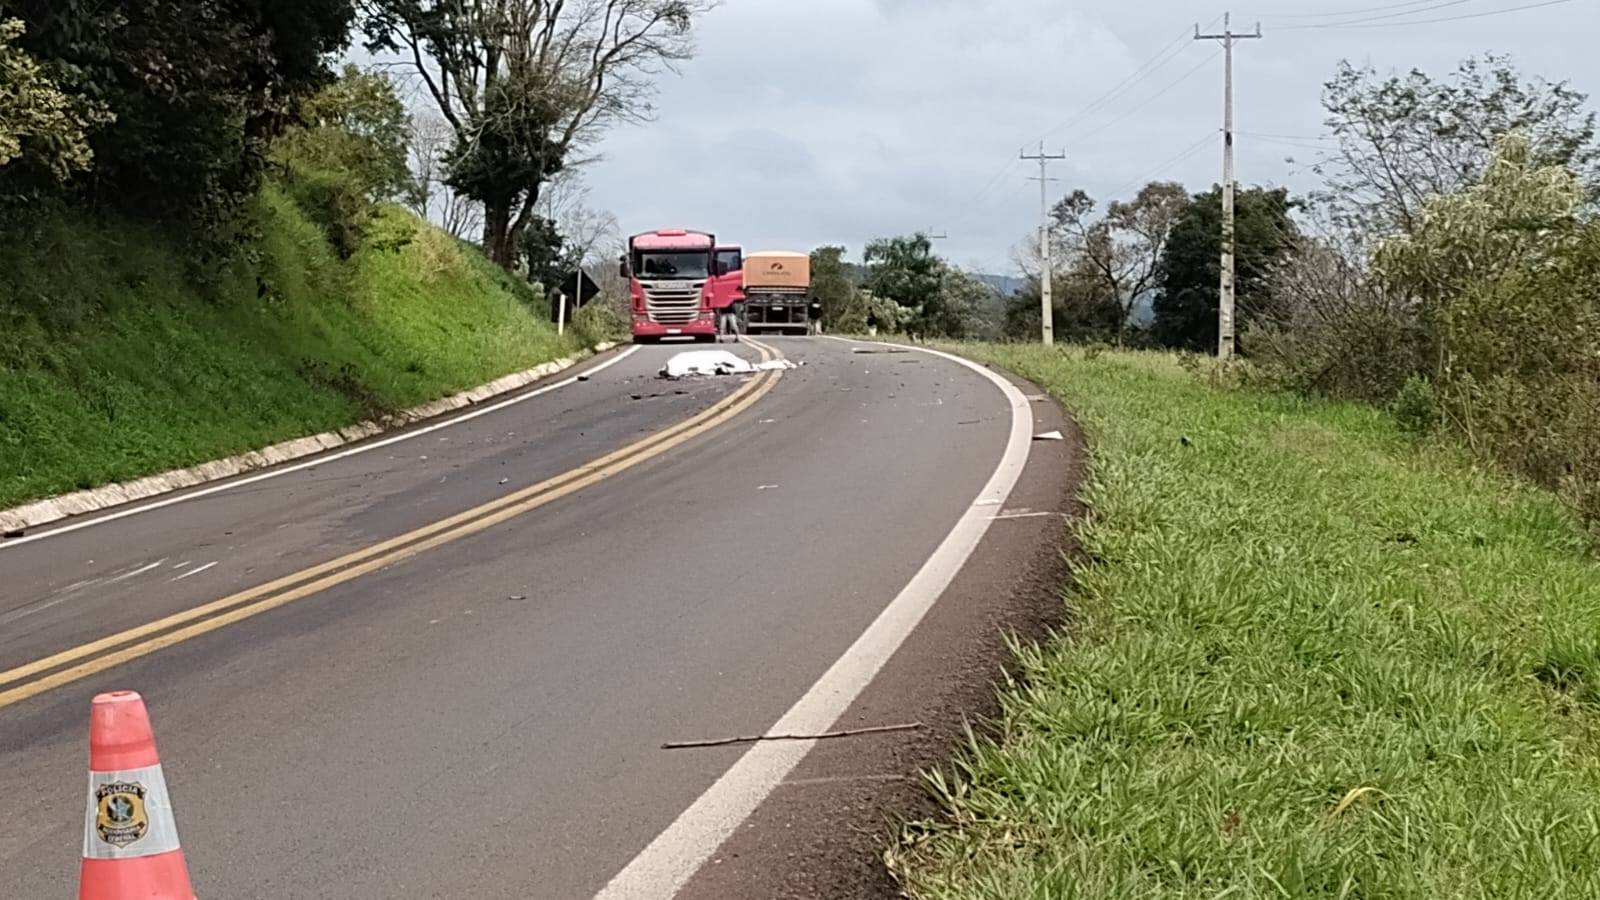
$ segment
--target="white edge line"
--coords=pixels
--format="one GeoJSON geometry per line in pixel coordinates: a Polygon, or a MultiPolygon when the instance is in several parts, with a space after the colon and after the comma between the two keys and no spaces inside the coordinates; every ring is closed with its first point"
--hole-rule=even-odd
{"type": "Polygon", "coordinates": [[[418,437],[486,415],[570,385],[621,362],[639,349],[636,344],[617,355],[560,381],[441,421],[415,428],[372,443],[363,444],[328,455],[313,456],[306,460],[198,490],[184,493],[16,538],[0,541],[0,552],[30,543],[219,493],[311,468],[328,464],[418,437]]]}
{"type": "MultiPolygon", "coordinates": [[[[995,497],[1002,503],[1009,496],[1027,462],[1032,442],[1032,409],[1022,393],[1006,379],[977,364],[944,352],[918,347],[913,349],[950,360],[982,375],[1000,389],[1012,408],[1011,430],[1002,458],[986,485],[935,551],[889,605],[811,688],[769,729],[769,733],[812,733],[826,731],[849,708],[933,606],[978,546],[991,524],[988,509],[995,497]]],[[[658,900],[675,896],[718,848],[804,758],[816,741],[756,744],[598,892],[595,900],[658,900]]]]}

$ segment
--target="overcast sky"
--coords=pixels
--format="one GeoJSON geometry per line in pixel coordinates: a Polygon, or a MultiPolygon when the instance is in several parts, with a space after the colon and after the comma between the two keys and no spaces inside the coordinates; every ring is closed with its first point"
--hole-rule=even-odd
{"type": "MultiPolygon", "coordinates": [[[[727,0],[699,24],[698,56],[662,82],[655,123],[612,131],[585,177],[593,205],[615,212],[626,232],[678,225],[706,229],[750,249],[845,244],[854,258],[872,237],[932,228],[949,234],[939,250],[958,263],[996,272],[1011,272],[1012,249],[1038,221],[1037,169],[1015,160],[1022,145],[1070,154],[1052,169],[1054,195],[1081,185],[1097,198],[1125,194],[1152,176],[1179,180],[1199,191],[1220,179],[1221,48],[1181,39],[1223,10],[1175,0],[727,0]],[[1076,114],[1165,49],[1171,57],[1116,101],[1084,117],[1076,114]]],[[[1407,27],[1289,28],[1408,12],[1423,20],[1495,11],[1539,0],[1257,0],[1261,8],[1235,11],[1236,28],[1262,21],[1266,39],[1242,43],[1236,52],[1240,181],[1306,187],[1313,180],[1284,157],[1313,158],[1310,139],[1323,134],[1318,91],[1340,59],[1444,73],[1463,57],[1487,50],[1511,52],[1525,71],[1571,80],[1583,91],[1600,95],[1600,0],[1582,0],[1509,14],[1407,27]],[[1344,10],[1366,11],[1333,18],[1310,15],[1344,10]]]]}

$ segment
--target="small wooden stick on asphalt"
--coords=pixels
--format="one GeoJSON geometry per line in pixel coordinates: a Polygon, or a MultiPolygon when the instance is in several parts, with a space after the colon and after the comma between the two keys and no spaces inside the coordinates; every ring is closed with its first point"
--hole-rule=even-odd
{"type": "Polygon", "coordinates": [[[661,749],[668,750],[713,747],[745,743],[781,741],[821,740],[891,732],[915,730],[924,727],[920,721],[902,724],[879,726],[807,735],[799,734],[749,736],[713,740],[682,742],[669,742],[661,745],[661,749]]]}

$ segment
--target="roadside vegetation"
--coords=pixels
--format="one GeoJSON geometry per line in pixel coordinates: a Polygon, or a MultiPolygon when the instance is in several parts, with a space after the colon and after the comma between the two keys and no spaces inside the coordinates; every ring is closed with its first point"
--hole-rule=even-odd
{"type": "Polygon", "coordinates": [[[1464,449],[1416,441],[1382,411],[1359,405],[1217,386],[1172,355],[966,344],[961,352],[1015,371],[1058,395],[1081,421],[1094,455],[1082,552],[1067,600],[1074,614],[1068,631],[1042,646],[1022,648],[1020,680],[1007,686],[995,735],[974,740],[933,784],[949,818],[912,825],[889,854],[891,866],[918,898],[1213,897],[1587,897],[1600,890],[1600,576],[1582,523],[1552,495],[1483,470],[1464,449]]]}
{"type": "MultiPolygon", "coordinates": [[[[1216,191],[1194,194],[1157,182],[1103,208],[1081,190],[1054,207],[1057,348],[1020,344],[959,344],[960,352],[1013,370],[1057,395],[1082,423],[1092,457],[1081,555],[1066,595],[1072,623],[1045,645],[1019,647],[1018,678],[1004,686],[1000,719],[929,780],[947,815],[906,827],[886,857],[913,897],[924,898],[1600,897],[1600,571],[1594,540],[1600,519],[1600,144],[1587,98],[1564,83],[1522,76],[1503,56],[1470,58],[1444,79],[1343,65],[1324,88],[1328,134],[1312,141],[1325,189],[1296,198],[1277,188],[1241,187],[1238,223],[1240,358],[1222,367],[1191,352],[1215,353],[1220,214],[1216,191]]],[[[1039,330],[1036,277],[1007,305],[1006,335],[1022,342],[1039,330]]]]}
{"type": "Polygon", "coordinates": [[[102,5],[40,0],[0,1],[0,507],[222,456],[395,411],[620,336],[627,323],[614,297],[599,297],[569,317],[567,334],[555,334],[553,290],[614,240],[615,220],[586,208],[571,166],[611,124],[647,118],[655,75],[693,51],[691,26],[707,4],[669,0],[544,5],[513,0],[490,9],[449,3],[330,0],[229,4],[223,14],[203,0],[102,5]],[[413,61],[412,68],[334,71],[328,62],[363,38],[369,50],[413,61]],[[421,89],[423,112],[416,116],[398,97],[405,86],[421,89]]]}
{"type": "Polygon", "coordinates": [[[259,230],[256,259],[231,266],[202,290],[189,279],[182,250],[145,226],[64,218],[38,225],[28,242],[0,249],[0,506],[196,463],[388,413],[578,350],[577,338],[561,339],[529,309],[530,296],[475,251],[392,206],[375,214],[370,237],[342,261],[313,222],[278,190],[267,189],[253,211],[259,230]]]}

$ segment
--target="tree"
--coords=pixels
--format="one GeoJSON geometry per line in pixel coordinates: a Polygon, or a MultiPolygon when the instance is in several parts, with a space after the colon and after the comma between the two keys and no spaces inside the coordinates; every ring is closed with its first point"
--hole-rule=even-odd
{"type": "Polygon", "coordinates": [[[998,292],[986,282],[954,266],[944,265],[937,301],[930,314],[924,316],[923,333],[956,339],[987,338],[998,336],[1001,323],[995,320],[995,312],[1002,307],[998,292]]]}
{"type": "Polygon", "coordinates": [[[338,80],[301,101],[297,113],[300,124],[288,128],[274,144],[274,158],[285,165],[320,169],[341,174],[371,202],[393,199],[414,190],[408,163],[411,120],[388,75],[346,64],[338,80]]]}
{"type": "Polygon", "coordinates": [[[412,191],[412,181],[408,166],[409,116],[387,75],[346,65],[340,78],[302,101],[296,110],[300,123],[289,128],[273,143],[272,158],[290,195],[324,230],[341,256],[349,257],[361,246],[377,205],[412,191]]]}
{"type": "Polygon", "coordinates": [[[482,228],[481,209],[475,200],[458,192],[447,183],[447,159],[454,140],[454,131],[438,113],[424,113],[412,116],[408,142],[413,187],[407,196],[407,205],[420,217],[433,222],[456,238],[463,239],[482,228]]]}
{"type": "Polygon", "coordinates": [[[830,330],[865,330],[865,309],[854,283],[844,264],[846,248],[841,246],[823,246],[811,251],[811,290],[813,298],[821,306],[823,321],[830,330]]]}
{"type": "Polygon", "coordinates": [[[17,45],[62,79],[71,92],[92,98],[115,116],[87,134],[96,163],[90,174],[73,182],[88,198],[164,221],[216,226],[253,194],[265,167],[270,141],[288,122],[293,103],[328,80],[327,57],[345,46],[354,11],[351,0],[160,0],[126,0],[113,4],[76,0],[5,0],[5,10],[29,24],[17,45]]]}
{"type": "Polygon", "coordinates": [[[1118,344],[1124,343],[1135,307],[1155,288],[1159,265],[1171,231],[1190,201],[1181,184],[1155,181],[1142,188],[1132,201],[1112,201],[1101,219],[1092,218],[1097,203],[1085,192],[1079,189],[1059,202],[1052,211],[1052,239],[1060,242],[1075,277],[1093,279],[1103,288],[1097,299],[1109,299],[1119,309],[1114,336],[1118,344]]]}
{"type": "Polygon", "coordinates": [[[496,0],[469,4],[453,0],[364,0],[370,48],[403,52],[456,137],[448,160],[450,184],[484,206],[484,251],[505,269],[513,268],[520,235],[534,214],[542,185],[569,162],[569,154],[613,123],[649,119],[654,77],[692,54],[692,21],[711,6],[710,0],[496,0]]]}
{"type": "Polygon", "coordinates": [[[519,255],[526,263],[528,280],[545,288],[547,296],[557,289],[565,278],[576,266],[570,247],[554,222],[539,215],[534,215],[520,235],[519,255]]]}
{"type": "Polygon", "coordinates": [[[0,20],[0,168],[19,160],[42,173],[40,178],[57,184],[89,169],[93,156],[88,137],[94,129],[111,121],[110,113],[101,105],[68,91],[35,59],[13,43],[26,32],[23,22],[13,19],[0,20]]]}
{"type": "MultiPolygon", "coordinates": [[[[1208,193],[1195,196],[1172,228],[1157,274],[1152,337],[1163,346],[1203,351],[1217,346],[1222,218],[1221,187],[1215,187],[1208,193]]],[[[1237,192],[1235,237],[1236,295],[1241,332],[1273,314],[1272,276],[1277,266],[1293,250],[1299,235],[1289,215],[1293,206],[1285,189],[1253,188],[1237,192]]]]}
{"type": "Polygon", "coordinates": [[[1544,164],[1530,139],[1515,133],[1503,138],[1480,183],[1453,194],[1428,198],[1411,231],[1382,241],[1374,257],[1374,273],[1384,287],[1409,301],[1429,340],[1423,368],[1400,397],[1409,406],[1435,407],[1437,418],[1473,446],[1542,484],[1560,489],[1590,518],[1600,518],[1600,356],[1595,353],[1595,335],[1600,332],[1600,222],[1576,173],[1566,166],[1544,164]]]}
{"type": "Polygon", "coordinates": [[[1496,138],[1514,130],[1527,136],[1532,157],[1538,164],[1569,167],[1593,187],[1600,172],[1600,147],[1596,143],[1596,114],[1585,108],[1587,97],[1563,82],[1523,78],[1506,56],[1490,54],[1465,60],[1448,81],[1437,81],[1421,71],[1381,78],[1372,67],[1358,68],[1345,61],[1324,88],[1323,103],[1337,149],[1324,156],[1313,169],[1325,178],[1328,188],[1316,198],[1334,209],[1339,225],[1368,236],[1412,229],[1428,196],[1457,192],[1481,179],[1493,154],[1496,138]]]}
{"type": "Polygon", "coordinates": [[[587,265],[599,257],[599,249],[620,237],[619,224],[614,214],[587,206],[590,189],[579,177],[579,168],[567,168],[548,183],[542,192],[539,215],[555,224],[565,246],[568,271],[587,265]]]}
{"type": "MultiPolygon", "coordinates": [[[[1096,274],[1085,269],[1085,262],[1081,259],[1074,262],[1074,269],[1053,274],[1053,331],[1058,340],[1070,343],[1112,342],[1118,339],[1119,333],[1125,333],[1126,312],[1120,302],[1111,295],[1096,274]]],[[[1007,301],[1002,332],[1010,339],[1036,341],[1041,335],[1041,285],[1038,275],[1029,275],[1023,288],[1007,301]]]]}
{"type": "Polygon", "coordinates": [[[902,317],[924,333],[928,333],[927,324],[937,316],[935,308],[939,301],[944,265],[933,252],[931,240],[921,233],[915,235],[880,239],[868,244],[863,257],[868,269],[866,287],[875,297],[895,303],[905,311],[902,317]]]}

